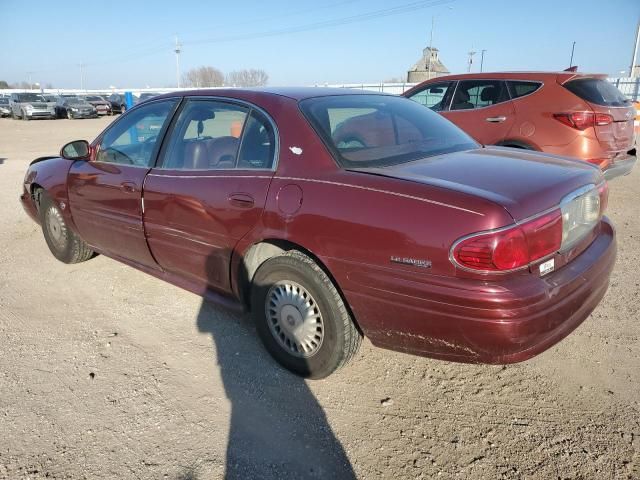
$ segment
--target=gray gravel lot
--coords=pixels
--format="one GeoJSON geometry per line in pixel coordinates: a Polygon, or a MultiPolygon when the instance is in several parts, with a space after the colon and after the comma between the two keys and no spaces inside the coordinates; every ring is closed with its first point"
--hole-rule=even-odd
{"type": "Polygon", "coordinates": [[[55,153],[64,142],[79,138],[92,139],[112,118],[90,120],[18,121],[0,118],[0,479],[170,478],[177,479],[256,478],[435,478],[640,478],[640,215],[638,210],[640,169],[611,183],[609,214],[618,229],[619,255],[608,294],[590,318],[565,341],[527,363],[503,367],[455,364],[379,350],[365,341],[354,363],[324,381],[305,382],[280,369],[263,350],[249,320],[203,303],[199,297],[102,256],[78,265],[63,265],[50,254],[39,229],[21,209],[18,198],[27,164],[37,156],[55,153]]]}

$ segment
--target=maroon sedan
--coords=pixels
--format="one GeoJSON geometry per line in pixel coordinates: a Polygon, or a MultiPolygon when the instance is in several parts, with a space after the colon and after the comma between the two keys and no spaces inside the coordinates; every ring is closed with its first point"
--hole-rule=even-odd
{"type": "Polygon", "coordinates": [[[493,147],[485,149],[443,117],[407,99],[350,90],[293,89],[192,91],[165,95],[136,106],[111,125],[90,145],[80,140],[64,146],[60,156],[34,160],[26,173],[22,202],[27,212],[40,224],[51,252],[64,263],[83,262],[99,252],[231,308],[252,310],[261,339],[276,360],[299,375],[323,378],[353,358],[363,335],[382,347],[453,361],[505,364],[528,359],[560,341],[586,318],[605,294],[616,253],[614,229],[604,214],[608,190],[600,170],[594,166],[541,153],[493,147]]]}

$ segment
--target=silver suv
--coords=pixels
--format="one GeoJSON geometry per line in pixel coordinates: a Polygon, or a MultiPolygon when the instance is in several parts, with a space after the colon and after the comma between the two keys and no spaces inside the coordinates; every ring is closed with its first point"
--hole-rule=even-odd
{"type": "Polygon", "coordinates": [[[16,119],[21,118],[24,120],[29,120],[37,118],[44,118],[55,119],[56,117],[55,106],[48,104],[42,95],[35,93],[12,93],[9,102],[10,105],[12,118],[16,119]]]}

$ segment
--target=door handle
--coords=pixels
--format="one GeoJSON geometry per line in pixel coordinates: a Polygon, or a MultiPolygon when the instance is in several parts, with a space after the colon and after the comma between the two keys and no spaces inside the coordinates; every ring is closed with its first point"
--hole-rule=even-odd
{"type": "Polygon", "coordinates": [[[234,193],[229,195],[228,200],[231,205],[241,208],[252,208],[255,204],[253,197],[247,194],[238,193],[234,193]]]}
{"type": "Polygon", "coordinates": [[[137,189],[135,184],[131,182],[124,182],[120,184],[120,188],[123,192],[128,193],[135,193],[137,189]]]}
{"type": "Polygon", "coordinates": [[[505,121],[506,121],[507,117],[505,116],[498,116],[496,117],[490,117],[486,118],[487,123],[488,122],[495,123],[501,123],[505,121]]]}

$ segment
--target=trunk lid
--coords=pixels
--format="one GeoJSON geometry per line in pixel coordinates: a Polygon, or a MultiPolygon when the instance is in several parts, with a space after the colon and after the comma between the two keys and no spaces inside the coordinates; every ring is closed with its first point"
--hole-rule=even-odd
{"type": "Polygon", "coordinates": [[[599,169],[585,162],[524,150],[500,147],[484,148],[436,156],[413,162],[388,167],[376,168],[348,169],[353,171],[399,179],[458,191],[483,198],[503,206],[515,220],[519,221],[553,207],[558,206],[563,197],[581,187],[591,184],[598,184],[604,179],[599,169]]]}

